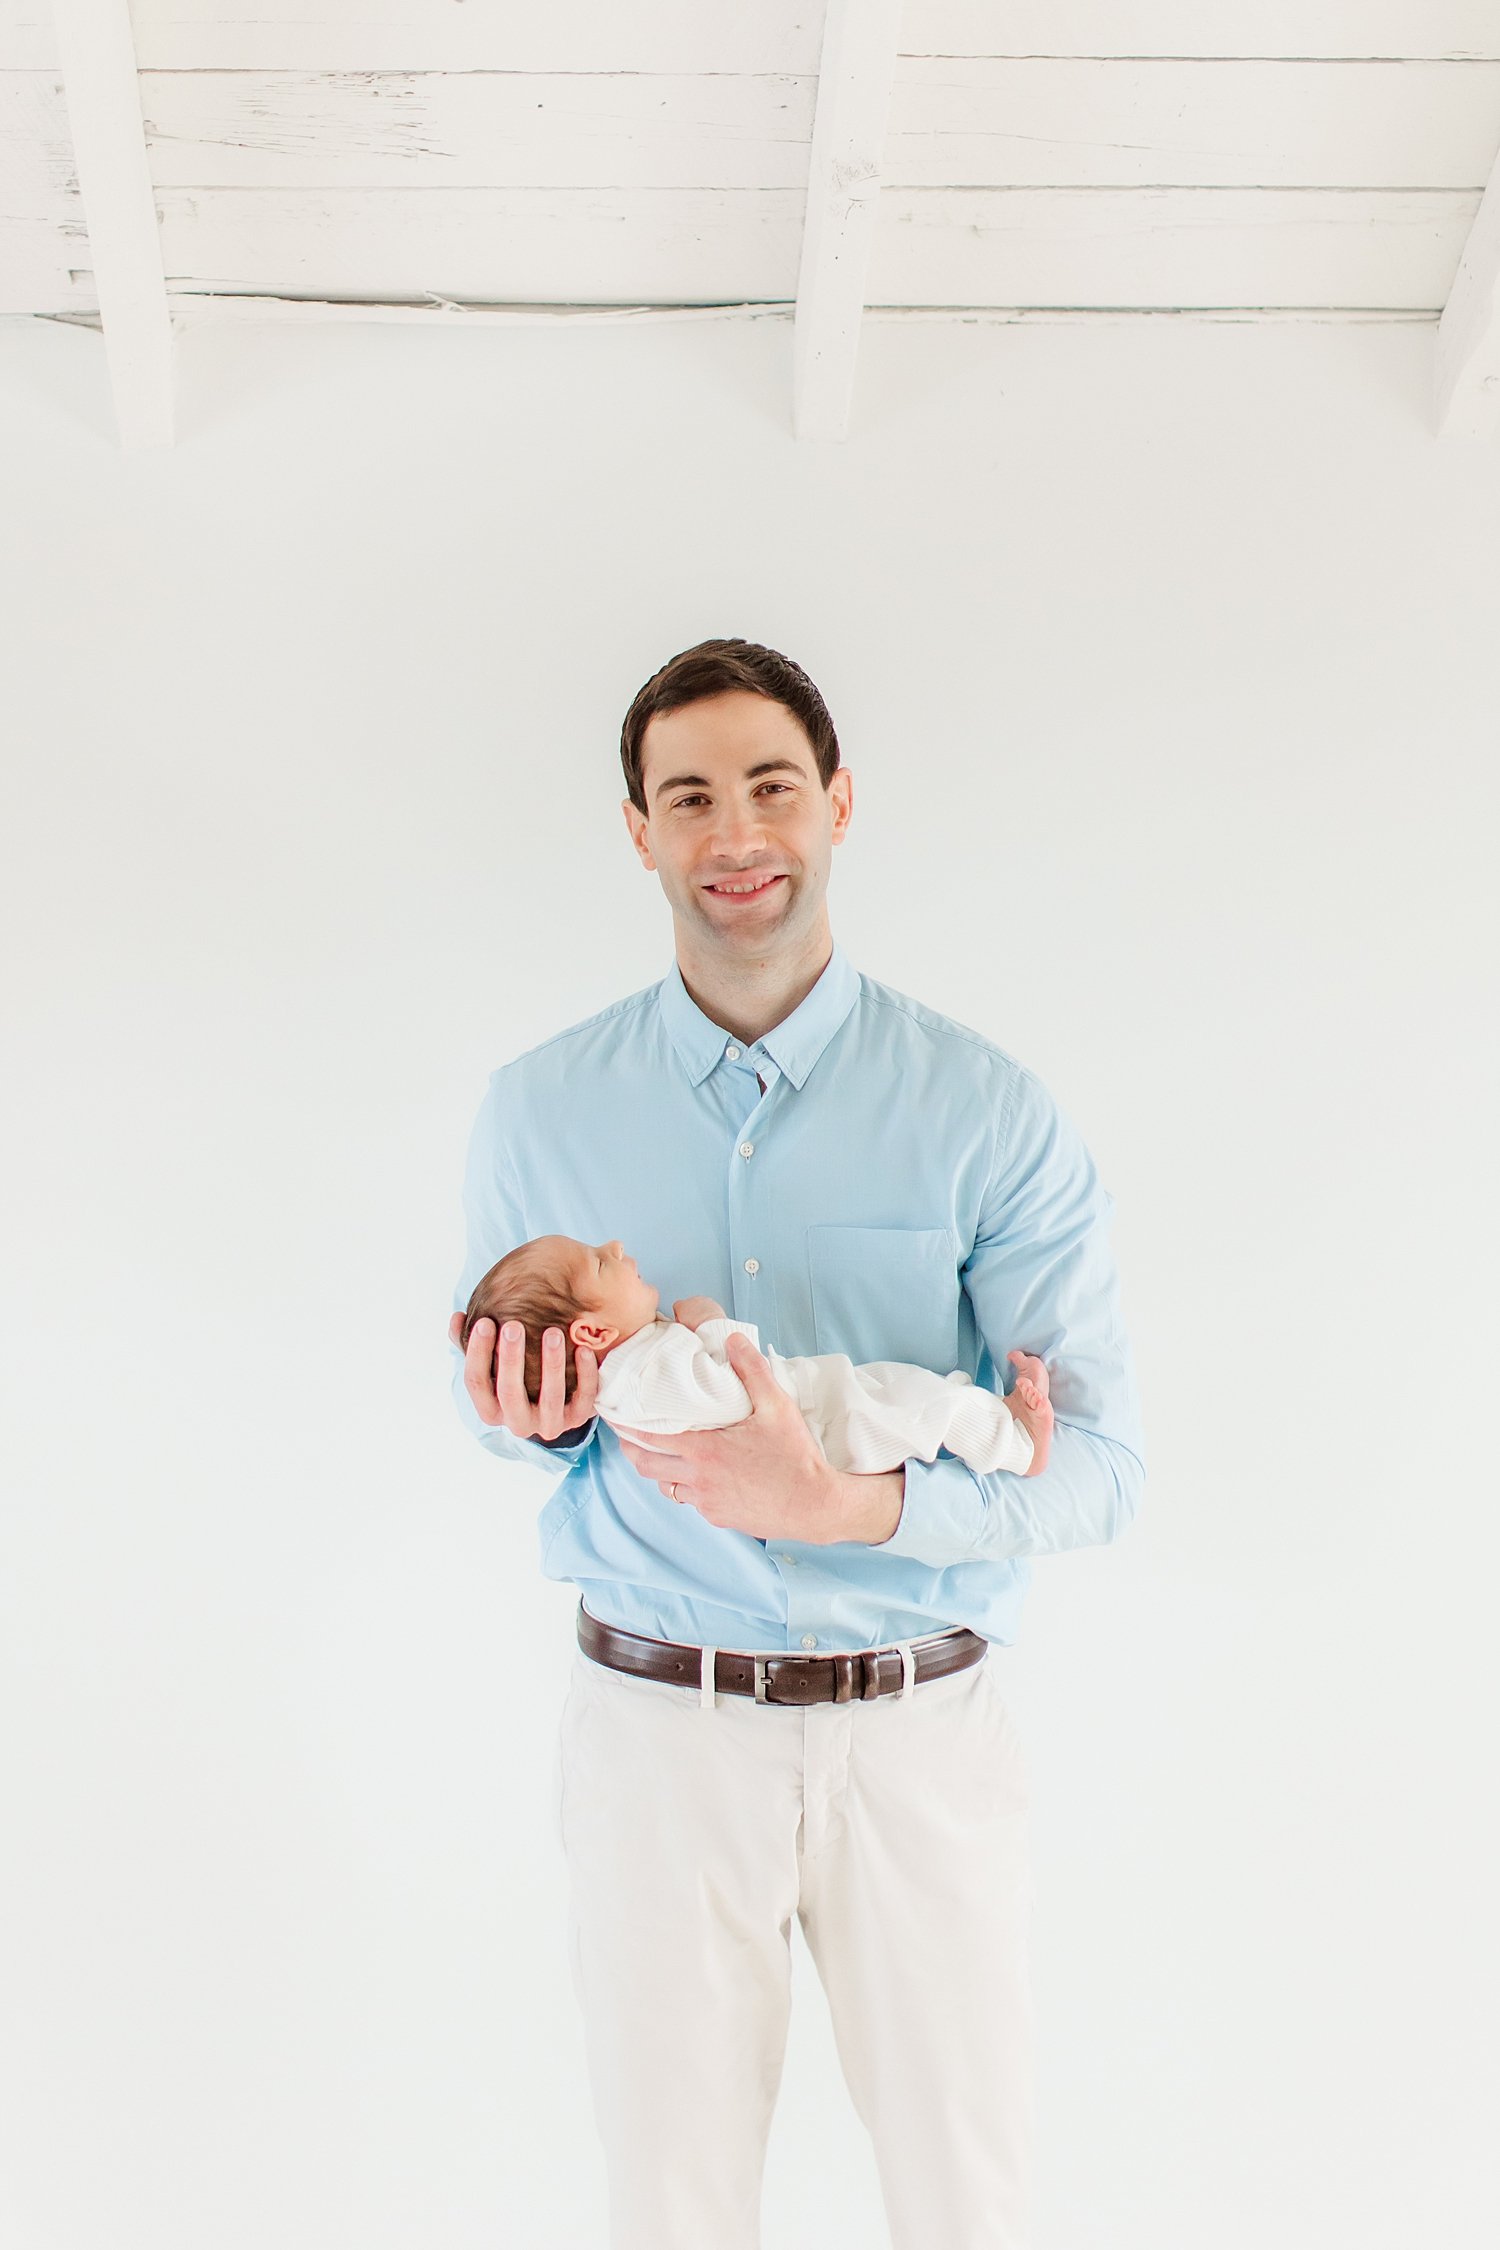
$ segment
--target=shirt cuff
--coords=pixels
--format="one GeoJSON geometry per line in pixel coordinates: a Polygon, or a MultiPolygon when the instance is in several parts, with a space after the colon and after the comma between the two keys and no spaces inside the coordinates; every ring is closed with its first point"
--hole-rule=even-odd
{"type": "Polygon", "coordinates": [[[595,1436],[598,1419],[597,1415],[578,1430],[564,1432],[551,1441],[537,1437],[527,1441],[545,1449],[554,1456],[569,1455],[575,1458],[580,1455],[595,1436]]]}
{"type": "Polygon", "coordinates": [[[973,1552],[985,1515],[985,1496],[967,1464],[955,1458],[940,1458],[931,1464],[912,1457],[905,1462],[905,1495],[901,1517],[894,1534],[875,1551],[904,1558],[932,1568],[943,1568],[965,1559],[973,1552]]]}

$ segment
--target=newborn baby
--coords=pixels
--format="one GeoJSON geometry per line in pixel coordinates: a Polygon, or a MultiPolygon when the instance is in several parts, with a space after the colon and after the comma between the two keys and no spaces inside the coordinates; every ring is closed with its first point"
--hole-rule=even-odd
{"type": "MultiPolygon", "coordinates": [[[[618,1240],[594,1246],[552,1234],[523,1243],[492,1267],[473,1290],[462,1327],[465,1347],[477,1319],[520,1322],[526,1333],[525,1382],[533,1402],[540,1391],[542,1332],[552,1326],[565,1332],[565,1397],[571,1397],[576,1384],[575,1344],[594,1352],[599,1362],[598,1411],[608,1423],[660,1434],[726,1427],[751,1415],[751,1399],[725,1354],[726,1338],[739,1331],[761,1349],[756,1325],[730,1320],[716,1302],[703,1296],[676,1301],[671,1322],[658,1314],[659,1290],[644,1280],[618,1240]]],[[[977,1470],[1036,1475],[1047,1465],[1053,1420],[1047,1371],[1039,1357],[1016,1350],[1007,1355],[1019,1368],[1013,1392],[1004,1400],[958,1370],[945,1376],[904,1362],[875,1362],[856,1366],[844,1355],[785,1357],[768,1349],[764,1354],[779,1386],[795,1400],[832,1466],[862,1474],[898,1468],[909,1457],[931,1462],[943,1446],[977,1470]]]]}

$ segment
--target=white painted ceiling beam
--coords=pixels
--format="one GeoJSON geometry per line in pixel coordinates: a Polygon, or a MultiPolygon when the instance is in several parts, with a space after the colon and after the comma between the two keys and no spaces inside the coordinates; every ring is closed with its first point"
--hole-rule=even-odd
{"type": "Polygon", "coordinates": [[[1440,435],[1492,436],[1500,426],[1500,161],[1498,157],[1460,259],[1457,275],[1439,324],[1435,358],[1435,409],[1440,435]]]}
{"type": "Polygon", "coordinates": [[[797,438],[841,439],[847,435],[860,328],[896,54],[901,0],[828,0],[811,148],[794,332],[794,431],[797,438]]]}
{"type": "Polygon", "coordinates": [[[68,115],[121,445],[126,452],[172,444],[172,340],[154,196],[148,167],[128,0],[55,0],[55,23],[68,115]]]}

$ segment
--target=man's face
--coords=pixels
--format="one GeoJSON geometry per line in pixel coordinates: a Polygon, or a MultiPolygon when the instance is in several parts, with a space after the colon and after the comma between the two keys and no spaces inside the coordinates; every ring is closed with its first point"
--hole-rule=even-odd
{"type": "Polygon", "coordinates": [[[642,776],[647,812],[625,803],[626,822],[644,866],[657,872],[682,936],[695,948],[722,958],[764,957],[806,941],[823,922],[832,848],[842,838],[852,810],[852,784],[841,767],[825,792],[807,736],[789,709],[751,692],[735,689],[652,718],[642,740],[642,776]]]}

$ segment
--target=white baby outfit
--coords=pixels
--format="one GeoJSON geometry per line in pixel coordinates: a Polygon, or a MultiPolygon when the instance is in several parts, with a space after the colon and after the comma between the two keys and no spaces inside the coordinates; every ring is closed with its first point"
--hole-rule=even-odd
{"type": "MultiPolygon", "coordinates": [[[[779,1386],[795,1400],[832,1466],[860,1474],[894,1469],[910,1458],[933,1462],[943,1446],[976,1470],[1026,1473],[1035,1452],[1032,1439],[1001,1398],[958,1370],[945,1376],[902,1361],[855,1364],[845,1355],[786,1357],[768,1349],[764,1355],[779,1386]]],[[[603,1356],[599,1367],[598,1410],[606,1422],[659,1434],[726,1427],[751,1414],[749,1395],[726,1357],[727,1336],[739,1332],[760,1348],[757,1326],[728,1319],[707,1320],[695,1331],[660,1316],[603,1356]]]]}

